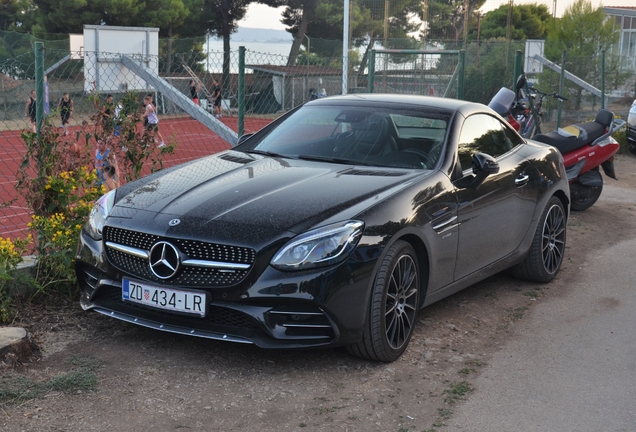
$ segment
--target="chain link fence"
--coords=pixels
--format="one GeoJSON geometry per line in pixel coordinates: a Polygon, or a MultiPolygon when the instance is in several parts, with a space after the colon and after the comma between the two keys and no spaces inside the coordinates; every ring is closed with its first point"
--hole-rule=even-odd
{"type": "MultiPolygon", "coordinates": [[[[283,113],[313,98],[340,94],[342,90],[342,59],[336,51],[333,56],[299,55],[295,65],[288,65],[288,56],[246,50],[244,61],[244,79],[240,85],[240,51],[234,48],[227,56],[222,52],[203,52],[205,38],[167,41],[160,39],[160,55],[155,58],[144,58],[144,62],[167,87],[160,86],[124,69],[118,53],[99,53],[99,62],[92,63],[85,61],[92,53],[69,53],[68,38],[46,42],[44,52],[45,88],[45,112],[59,134],[59,143],[70,148],[79,142],[92,159],[95,154],[96,137],[106,139],[119,158],[127,158],[127,150],[120,145],[112,121],[116,104],[122,99],[133,100],[141,110],[143,95],[152,94],[159,116],[159,132],[166,143],[174,147],[174,152],[164,154],[163,168],[231,148],[209,125],[216,121],[235,134],[255,132],[283,113]],[[65,135],[59,104],[66,92],[74,104],[65,135]],[[190,97],[191,82],[197,90],[201,109],[194,116],[186,103],[194,104],[190,97]],[[215,100],[215,79],[221,91],[220,100],[215,100]],[[105,121],[105,110],[109,111],[110,120],[105,121]],[[109,94],[113,96],[112,105],[106,100],[109,94]],[[244,96],[241,101],[241,84],[244,96]]],[[[406,50],[359,50],[349,72],[348,92],[398,93],[454,97],[485,103],[502,87],[512,87],[517,73],[516,53],[525,49],[525,42],[494,41],[463,44],[451,41],[439,44],[434,53],[427,44],[413,45],[406,50]]],[[[35,38],[10,32],[0,32],[0,104],[0,237],[22,237],[30,220],[30,211],[24,199],[15,191],[16,177],[26,148],[22,132],[32,130],[29,104],[31,91],[35,89],[35,58],[32,47],[35,38]]],[[[610,108],[625,115],[636,84],[636,72],[612,66],[619,63],[608,55],[604,76],[595,65],[587,79],[600,88],[604,77],[606,95],[610,96],[610,108]]],[[[568,82],[565,94],[570,100],[565,105],[564,121],[586,121],[600,106],[600,98],[568,82]]],[[[545,92],[558,91],[559,75],[545,68],[541,74],[529,75],[534,83],[545,92]]],[[[599,64],[597,58],[568,58],[565,66],[569,71],[574,64],[599,64]]],[[[555,106],[548,102],[545,115],[554,117],[555,106]]],[[[148,165],[142,173],[151,172],[148,165]]],[[[144,130],[140,121],[137,129],[144,130]]]]}

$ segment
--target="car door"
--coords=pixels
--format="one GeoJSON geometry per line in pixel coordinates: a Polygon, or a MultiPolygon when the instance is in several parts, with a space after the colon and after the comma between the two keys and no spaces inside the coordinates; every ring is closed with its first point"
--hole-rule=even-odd
{"type": "Polygon", "coordinates": [[[496,117],[485,114],[475,114],[466,118],[462,127],[458,144],[458,155],[464,175],[471,175],[471,156],[477,152],[485,153],[496,158],[500,168],[499,173],[489,175],[478,188],[458,188],[457,192],[459,205],[458,210],[459,234],[455,281],[465,277],[512,253],[517,249],[528,230],[534,213],[537,197],[536,182],[532,180],[532,166],[518,151],[524,142],[519,136],[513,133],[496,117]]]}

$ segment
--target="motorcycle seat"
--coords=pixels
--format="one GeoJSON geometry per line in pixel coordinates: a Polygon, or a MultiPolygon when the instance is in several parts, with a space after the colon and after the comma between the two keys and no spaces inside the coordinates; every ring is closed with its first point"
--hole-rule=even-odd
{"type": "Polygon", "coordinates": [[[570,152],[589,144],[605,134],[607,130],[612,124],[614,117],[613,112],[602,108],[597,114],[593,122],[577,124],[570,126],[579,130],[578,137],[572,137],[564,136],[557,131],[544,134],[539,134],[532,137],[533,140],[542,142],[554,146],[563,154],[570,152]]]}
{"type": "Polygon", "coordinates": [[[531,140],[539,141],[554,146],[563,154],[567,153],[582,147],[592,142],[603,135],[607,128],[602,124],[595,121],[587,123],[572,125],[574,127],[579,129],[580,133],[578,137],[569,137],[561,135],[558,131],[535,135],[531,140]]]}

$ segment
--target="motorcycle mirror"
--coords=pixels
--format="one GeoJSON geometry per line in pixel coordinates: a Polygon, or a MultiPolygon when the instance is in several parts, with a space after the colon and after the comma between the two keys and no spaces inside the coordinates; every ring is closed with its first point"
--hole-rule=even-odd
{"type": "Polygon", "coordinates": [[[522,89],[526,85],[527,81],[525,76],[526,75],[522,74],[517,78],[516,85],[516,90],[517,92],[522,89]]]}

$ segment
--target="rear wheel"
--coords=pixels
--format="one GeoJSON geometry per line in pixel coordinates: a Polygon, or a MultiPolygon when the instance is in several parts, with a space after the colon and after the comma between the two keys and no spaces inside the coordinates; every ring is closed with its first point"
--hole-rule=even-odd
{"type": "Polygon", "coordinates": [[[601,182],[600,186],[586,186],[574,181],[570,186],[571,202],[570,206],[573,211],[583,211],[595,204],[602,192],[603,187],[602,180],[602,176],[598,176],[601,178],[601,182]]]}
{"type": "Polygon", "coordinates": [[[551,281],[557,274],[561,266],[565,249],[566,239],[566,226],[567,222],[563,205],[559,199],[553,196],[548,203],[543,213],[534,236],[533,242],[524,261],[512,269],[515,276],[526,280],[543,283],[551,281]]]}
{"type": "Polygon", "coordinates": [[[348,351],[355,356],[378,361],[391,362],[399,358],[406,348],[412,335],[419,306],[419,286],[420,278],[418,261],[415,251],[409,243],[400,240],[392,245],[385,256],[375,278],[370,308],[365,331],[361,341],[347,347],[348,351]]]}

